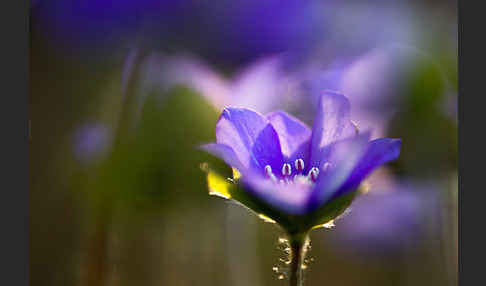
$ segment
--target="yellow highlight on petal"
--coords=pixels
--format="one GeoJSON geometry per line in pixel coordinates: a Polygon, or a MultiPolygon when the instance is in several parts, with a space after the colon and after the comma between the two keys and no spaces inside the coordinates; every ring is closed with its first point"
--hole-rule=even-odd
{"type": "Polygon", "coordinates": [[[238,169],[232,168],[233,174],[233,178],[235,181],[239,179],[241,177],[241,173],[237,170],[238,169]]]}
{"type": "Polygon", "coordinates": [[[266,222],[269,223],[275,223],[277,222],[273,220],[266,216],[262,214],[260,214],[257,216],[266,222]]]}
{"type": "Polygon", "coordinates": [[[334,220],[332,220],[326,223],[314,226],[312,229],[323,228],[331,229],[331,228],[335,227],[334,220]]]}
{"type": "Polygon", "coordinates": [[[207,175],[208,186],[209,190],[209,194],[227,199],[231,198],[230,192],[229,194],[229,189],[231,185],[226,179],[220,176],[213,172],[209,171],[207,175]]]}

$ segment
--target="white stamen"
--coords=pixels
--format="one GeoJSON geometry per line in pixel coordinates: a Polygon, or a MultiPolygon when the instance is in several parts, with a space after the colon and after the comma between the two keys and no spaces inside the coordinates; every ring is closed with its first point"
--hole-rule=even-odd
{"type": "Polygon", "coordinates": [[[359,134],[359,129],[357,123],[356,123],[353,121],[351,121],[351,123],[353,126],[355,130],[355,133],[356,135],[359,134]]]}
{"type": "Polygon", "coordinates": [[[316,167],[314,167],[309,171],[308,176],[311,180],[315,182],[316,181],[319,174],[319,169],[316,167]]]}
{"type": "Polygon", "coordinates": [[[303,171],[304,167],[304,163],[303,159],[299,158],[300,159],[295,160],[295,166],[296,170],[300,172],[303,171]]]}
{"type": "Polygon", "coordinates": [[[264,168],[265,173],[268,175],[272,174],[272,170],[270,165],[266,165],[264,168]]]}
{"type": "Polygon", "coordinates": [[[273,173],[270,165],[266,165],[264,168],[265,173],[272,181],[276,182],[277,180],[276,176],[273,173]]]}
{"type": "Polygon", "coordinates": [[[291,174],[291,165],[287,163],[285,163],[284,165],[283,163],[282,171],[282,175],[285,176],[290,176],[291,174]]]}

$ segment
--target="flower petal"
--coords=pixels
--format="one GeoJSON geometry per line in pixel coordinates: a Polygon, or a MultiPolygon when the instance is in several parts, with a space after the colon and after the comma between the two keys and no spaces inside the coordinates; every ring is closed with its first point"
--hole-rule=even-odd
{"type": "Polygon", "coordinates": [[[282,152],[288,161],[292,162],[301,157],[306,162],[308,162],[309,150],[309,143],[312,133],[305,123],[304,123],[292,116],[282,111],[277,111],[266,116],[279,135],[282,152]]]}
{"type": "Polygon", "coordinates": [[[274,128],[271,124],[267,124],[265,128],[260,132],[254,143],[251,151],[251,155],[254,159],[250,161],[250,166],[255,170],[260,170],[262,175],[265,165],[270,165],[275,175],[279,175],[281,169],[284,162],[279,139],[278,135],[274,128]]]}
{"type": "Polygon", "coordinates": [[[223,144],[213,143],[211,144],[207,144],[200,147],[202,149],[220,158],[226,162],[230,166],[235,168],[240,171],[244,170],[244,166],[241,163],[236,154],[231,147],[228,146],[223,144]]]}
{"type": "Polygon", "coordinates": [[[316,114],[313,126],[311,142],[311,165],[315,166],[319,165],[321,150],[323,147],[333,142],[354,134],[355,130],[353,125],[350,120],[350,104],[348,100],[344,95],[330,91],[325,91],[321,96],[319,101],[317,114],[316,114]]]}
{"type": "Polygon", "coordinates": [[[373,170],[381,165],[393,160],[397,159],[400,153],[401,145],[401,139],[384,138],[380,138],[372,141],[368,143],[367,149],[363,157],[353,171],[351,175],[346,182],[341,188],[343,189],[338,192],[345,192],[346,190],[358,187],[362,180],[372,172],[373,170]]]}
{"type": "Polygon", "coordinates": [[[336,193],[347,180],[363,156],[366,149],[370,134],[370,132],[366,132],[351,138],[341,140],[332,144],[329,149],[328,161],[331,162],[331,166],[327,170],[322,172],[317,181],[312,195],[309,200],[309,208],[313,209],[317,208],[326,203],[329,199],[333,198],[336,193]]]}
{"type": "Polygon", "coordinates": [[[310,195],[311,195],[311,189],[307,186],[299,184],[277,184],[265,179],[260,176],[250,175],[243,179],[243,183],[245,186],[245,190],[271,207],[280,211],[296,215],[305,213],[306,209],[306,205],[310,195]]]}
{"type": "MultiPolygon", "coordinates": [[[[268,120],[261,115],[251,110],[243,108],[225,108],[222,113],[217,123],[216,132],[217,143],[226,145],[232,148],[238,158],[244,167],[248,168],[250,165],[250,161],[255,160],[251,153],[252,148],[260,132],[266,127],[268,120]]],[[[258,161],[253,161],[252,164],[258,165],[258,161]]]]}

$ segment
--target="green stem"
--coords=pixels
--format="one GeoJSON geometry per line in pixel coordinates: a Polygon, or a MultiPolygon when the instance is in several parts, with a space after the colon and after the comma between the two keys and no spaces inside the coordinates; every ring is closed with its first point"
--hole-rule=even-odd
{"type": "MultiPolygon", "coordinates": [[[[86,283],[81,283],[89,286],[105,285],[109,268],[107,257],[109,233],[109,229],[114,211],[113,199],[105,194],[101,198],[94,206],[101,211],[95,218],[93,232],[88,238],[87,264],[85,268],[87,269],[86,279],[86,283]]],[[[135,63],[125,90],[124,100],[116,132],[114,148],[118,147],[121,143],[126,141],[131,127],[133,126],[133,118],[134,108],[136,101],[136,84],[140,67],[143,59],[146,53],[134,51],[136,53],[135,63]]]]}
{"type": "Polygon", "coordinates": [[[307,238],[307,234],[302,234],[304,235],[298,234],[300,235],[294,235],[290,236],[291,259],[290,270],[290,276],[289,278],[290,286],[303,286],[303,274],[302,267],[305,254],[305,250],[304,249],[307,238]]]}

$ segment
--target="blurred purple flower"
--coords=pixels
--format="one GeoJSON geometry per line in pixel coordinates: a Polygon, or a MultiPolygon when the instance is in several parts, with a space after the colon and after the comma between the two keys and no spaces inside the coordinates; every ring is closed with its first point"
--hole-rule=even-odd
{"type": "Polygon", "coordinates": [[[282,54],[263,58],[248,65],[229,78],[222,75],[198,58],[188,55],[165,56],[154,52],[144,61],[141,73],[142,83],[142,95],[157,87],[164,92],[176,85],[183,85],[194,89],[220,110],[227,106],[244,107],[264,113],[274,109],[289,108],[302,115],[305,121],[311,121],[313,118],[306,118],[306,114],[312,114],[323,90],[333,90],[344,93],[352,100],[355,107],[351,116],[360,129],[374,129],[373,138],[383,137],[389,120],[396,110],[400,80],[410,65],[410,61],[417,57],[415,49],[398,46],[388,46],[375,49],[355,59],[336,60],[325,67],[311,66],[300,69],[290,69],[285,66],[286,56],[282,54]],[[311,102],[311,104],[301,104],[304,102],[311,102]]]}
{"type": "Polygon", "coordinates": [[[210,59],[228,62],[232,64],[251,61],[265,55],[284,51],[305,49],[312,44],[317,35],[321,36],[319,7],[321,4],[317,0],[289,1],[267,0],[263,2],[255,0],[236,0],[204,1],[184,0],[180,1],[164,0],[115,1],[101,0],[78,0],[64,1],[55,0],[38,3],[32,13],[34,25],[51,40],[68,45],[72,48],[86,48],[90,51],[106,48],[105,53],[134,39],[151,48],[158,47],[169,50],[189,50],[210,59]]]}
{"type": "Polygon", "coordinates": [[[433,200],[430,196],[433,187],[422,184],[412,184],[408,183],[399,185],[385,191],[377,189],[362,196],[354,201],[351,207],[352,211],[340,220],[334,237],[335,243],[342,246],[344,250],[358,251],[370,254],[390,254],[399,251],[408,249],[413,246],[418,244],[420,235],[423,231],[425,218],[433,207],[433,200]]]}
{"type": "MultiPolygon", "coordinates": [[[[163,94],[176,85],[183,85],[193,89],[208,100],[216,109],[221,110],[227,106],[250,108],[264,113],[281,106],[285,95],[293,91],[299,83],[293,78],[285,74],[282,70],[280,58],[276,56],[263,58],[250,64],[236,73],[233,77],[227,78],[196,57],[188,55],[166,56],[155,53],[147,58],[142,65],[141,74],[141,94],[145,94],[154,89],[159,89],[163,94]]],[[[144,101],[142,96],[140,101],[144,101]]]]}
{"type": "MultiPolygon", "coordinates": [[[[356,190],[364,179],[376,168],[387,162],[394,160],[399,156],[402,140],[386,138],[369,141],[369,132],[359,134],[350,119],[350,104],[347,98],[340,94],[326,91],[320,99],[312,130],[299,120],[282,111],[274,112],[264,116],[248,109],[238,108],[225,108],[216,126],[217,143],[204,145],[203,149],[223,159],[226,163],[239,171],[242,175],[240,181],[248,195],[257,199],[266,208],[292,216],[301,216],[305,221],[307,216],[314,216],[328,204],[356,190]]],[[[311,224],[305,223],[299,231],[306,232],[318,223],[312,220],[311,224]]]]}
{"type": "Polygon", "coordinates": [[[225,0],[221,1],[214,1],[203,7],[204,24],[214,29],[209,38],[216,41],[216,45],[211,44],[206,49],[215,50],[212,54],[218,57],[229,58],[245,61],[253,59],[255,55],[263,56],[283,52],[300,52],[308,50],[311,46],[315,46],[323,36],[323,19],[321,10],[325,9],[322,2],[313,0],[291,0],[287,1],[271,0],[264,1],[254,0],[225,0]]]}
{"type": "Polygon", "coordinates": [[[79,46],[83,48],[94,48],[99,49],[106,45],[112,47],[128,39],[132,39],[143,27],[158,18],[164,19],[160,22],[167,24],[175,17],[180,17],[184,6],[190,1],[173,1],[139,0],[135,1],[127,0],[120,0],[116,1],[106,0],[54,0],[37,3],[32,12],[34,25],[52,40],[58,43],[66,44],[73,48],[79,46]]]}
{"type": "Polygon", "coordinates": [[[108,127],[104,125],[100,124],[86,124],[75,130],[73,137],[73,151],[76,159],[84,163],[88,163],[100,158],[108,149],[110,145],[111,140],[110,131],[108,127]]]}
{"type": "Polygon", "coordinates": [[[331,89],[340,91],[348,96],[356,107],[352,115],[360,128],[366,129],[373,127],[376,136],[386,136],[385,132],[391,119],[400,108],[404,93],[403,83],[410,77],[414,67],[421,61],[426,60],[427,56],[414,47],[401,45],[385,45],[373,49],[354,59],[336,60],[325,68],[317,67],[312,67],[301,74],[304,98],[302,99],[317,103],[320,91],[324,89],[331,89]]]}
{"type": "Polygon", "coordinates": [[[385,45],[394,44],[414,43],[417,31],[417,29],[423,29],[423,27],[418,26],[416,16],[419,11],[415,11],[414,6],[406,2],[369,1],[365,2],[359,1],[333,1],[331,0],[327,2],[326,10],[323,13],[327,20],[326,25],[327,38],[322,51],[332,59],[344,56],[358,56],[385,45]]]}
{"type": "Polygon", "coordinates": [[[319,97],[319,92],[324,89],[330,89],[339,91],[347,94],[357,108],[353,109],[353,118],[358,124],[360,128],[368,129],[372,126],[376,136],[384,136],[384,130],[390,111],[378,110],[376,106],[381,106],[385,87],[390,84],[385,65],[388,64],[387,58],[377,50],[361,57],[356,60],[335,63],[326,69],[308,71],[302,81],[303,83],[304,97],[316,104],[319,97]]]}

